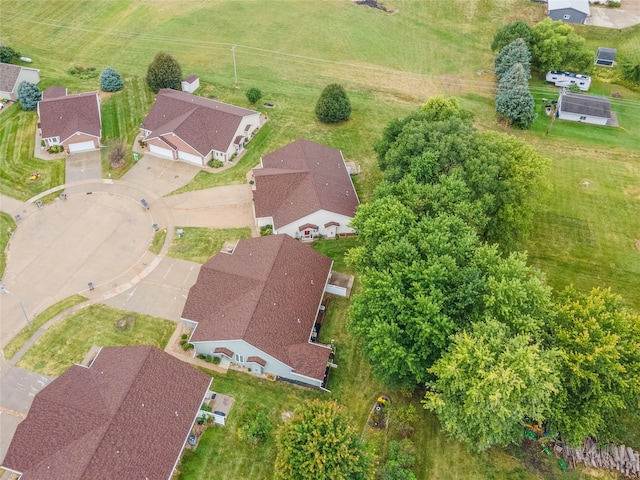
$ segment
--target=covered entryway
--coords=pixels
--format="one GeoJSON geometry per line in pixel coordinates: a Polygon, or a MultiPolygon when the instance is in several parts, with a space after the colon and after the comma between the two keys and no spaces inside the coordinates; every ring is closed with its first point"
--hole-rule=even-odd
{"type": "Polygon", "coordinates": [[[187,162],[195,164],[201,166],[203,165],[202,158],[196,155],[181,151],[178,151],[178,158],[187,162]]]}
{"type": "Polygon", "coordinates": [[[152,144],[148,146],[151,153],[159,156],[165,158],[174,159],[173,152],[172,150],[164,148],[152,144]]]}
{"type": "Polygon", "coordinates": [[[82,152],[83,151],[91,150],[95,149],[95,145],[94,141],[84,141],[86,142],[71,143],[68,148],[70,153],[82,152]]]}

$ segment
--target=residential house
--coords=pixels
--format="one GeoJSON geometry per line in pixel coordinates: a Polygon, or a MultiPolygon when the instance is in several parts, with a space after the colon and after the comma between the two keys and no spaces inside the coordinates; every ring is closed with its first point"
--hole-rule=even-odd
{"type": "Polygon", "coordinates": [[[189,340],[195,347],[195,353],[228,358],[232,362],[248,369],[255,375],[266,375],[324,389],[332,356],[331,346],[313,342],[316,322],[325,290],[331,273],[332,260],[287,235],[273,235],[240,240],[231,253],[220,252],[202,266],[196,282],[190,289],[182,315],[186,325],[194,329],[189,340]]]}
{"type": "Polygon", "coordinates": [[[96,149],[100,147],[100,141],[102,133],[100,103],[98,92],[92,92],[68,95],[65,87],[53,86],[43,91],[43,98],[38,104],[37,109],[39,117],[39,127],[42,139],[47,147],[62,145],[67,153],[72,153],[96,149]]]}
{"type": "Polygon", "coordinates": [[[341,151],[303,139],[299,139],[261,158],[261,168],[253,169],[254,181],[254,213],[257,226],[273,225],[273,233],[284,233],[293,237],[308,240],[321,236],[333,238],[339,235],[355,233],[349,225],[355,214],[359,201],[341,151]]]}
{"type": "Polygon", "coordinates": [[[171,479],[212,379],[191,366],[152,346],[103,347],[89,367],[74,365],[36,394],[26,419],[20,423],[9,447],[2,468],[19,474],[22,479],[54,480],[99,479],[171,479]]]}
{"type": "Polygon", "coordinates": [[[548,15],[553,21],[561,20],[566,23],[585,24],[587,19],[590,15],[589,0],[548,0],[548,15]]]}
{"type": "Polygon", "coordinates": [[[143,141],[147,143],[150,153],[167,159],[180,160],[202,166],[206,165],[209,160],[216,159],[223,161],[230,161],[232,156],[242,151],[245,145],[259,129],[261,124],[259,112],[242,108],[217,101],[170,89],[161,89],[157,96],[154,104],[142,125],[143,141]]]}
{"type": "Polygon", "coordinates": [[[6,99],[14,101],[17,99],[17,93],[20,83],[26,81],[34,84],[38,84],[40,80],[39,69],[23,67],[16,65],[4,63],[0,63],[0,98],[6,99]]]}
{"type": "Polygon", "coordinates": [[[181,83],[182,92],[193,93],[199,88],[200,84],[199,76],[195,75],[188,75],[181,83]]]}
{"type": "Polygon", "coordinates": [[[558,111],[557,115],[559,119],[574,121],[598,125],[610,125],[612,121],[613,116],[609,99],[603,97],[599,97],[581,94],[564,93],[560,95],[558,102],[558,111]]]}

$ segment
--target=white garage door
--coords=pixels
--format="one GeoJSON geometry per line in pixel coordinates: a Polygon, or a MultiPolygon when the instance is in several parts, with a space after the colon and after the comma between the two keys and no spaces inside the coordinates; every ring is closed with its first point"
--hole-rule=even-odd
{"type": "Polygon", "coordinates": [[[82,142],[69,144],[69,149],[70,153],[78,152],[95,149],[95,145],[93,141],[84,141],[86,142],[82,142]]]}
{"type": "Polygon", "coordinates": [[[173,159],[173,153],[170,149],[166,149],[158,146],[152,145],[150,145],[150,152],[159,156],[165,157],[166,158],[173,159]]]}
{"type": "Polygon", "coordinates": [[[202,165],[202,161],[201,157],[185,152],[182,151],[178,151],[178,158],[186,161],[192,163],[194,163],[198,165],[202,165]]]}

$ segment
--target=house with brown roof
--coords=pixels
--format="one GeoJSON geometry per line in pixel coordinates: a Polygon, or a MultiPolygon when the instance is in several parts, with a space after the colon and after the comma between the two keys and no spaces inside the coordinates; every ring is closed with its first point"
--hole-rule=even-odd
{"type": "Polygon", "coordinates": [[[15,101],[17,97],[17,91],[20,84],[25,81],[35,84],[38,84],[40,80],[39,70],[34,68],[24,67],[0,62],[0,98],[2,98],[15,101]]]}
{"type": "Polygon", "coordinates": [[[562,93],[559,98],[558,105],[557,118],[564,120],[574,121],[598,125],[611,125],[617,122],[613,120],[614,114],[611,109],[611,101],[607,98],[582,94],[562,93]]]}
{"type": "Polygon", "coordinates": [[[212,379],[191,366],[152,346],[129,346],[125,347],[103,347],[90,366],[74,365],[36,394],[26,419],[19,424],[8,450],[2,468],[19,474],[22,480],[131,479],[171,479],[212,379]]]}
{"type": "Polygon", "coordinates": [[[342,234],[350,234],[355,232],[349,225],[355,214],[359,201],[341,151],[333,148],[304,139],[299,139],[261,158],[261,166],[253,170],[254,180],[254,213],[258,227],[272,225],[274,233],[284,233],[293,237],[308,240],[321,236],[332,238],[342,234]]]}
{"type": "Polygon", "coordinates": [[[209,160],[230,161],[233,155],[241,152],[260,127],[260,113],[221,102],[170,89],[161,89],[149,113],[141,126],[143,141],[147,143],[150,153],[165,158],[183,161],[201,166],[206,165],[209,160]]]}
{"type": "Polygon", "coordinates": [[[38,104],[37,110],[39,117],[38,126],[46,148],[57,145],[62,145],[67,153],[73,153],[96,149],[100,147],[101,131],[101,113],[98,92],[92,92],[68,95],[65,88],[57,86],[51,86],[43,92],[43,98],[38,104]]]}
{"type": "Polygon", "coordinates": [[[195,353],[228,358],[233,363],[248,368],[254,375],[271,375],[282,379],[324,389],[332,357],[331,346],[314,342],[316,322],[325,290],[331,273],[332,260],[286,234],[239,240],[232,253],[220,252],[202,266],[196,282],[190,289],[182,315],[187,325],[194,329],[189,340],[195,347],[195,353]]]}

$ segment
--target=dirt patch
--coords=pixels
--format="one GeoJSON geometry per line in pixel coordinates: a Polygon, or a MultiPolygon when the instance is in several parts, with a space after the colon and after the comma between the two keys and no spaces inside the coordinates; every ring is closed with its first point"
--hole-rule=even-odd
{"type": "Polygon", "coordinates": [[[625,187],[624,192],[628,196],[629,195],[634,197],[639,200],[640,200],[640,188],[635,186],[629,186],[625,187]]]}
{"type": "Polygon", "coordinates": [[[522,447],[523,461],[528,469],[541,473],[545,476],[552,473],[550,466],[545,460],[545,455],[541,450],[541,445],[538,443],[528,438],[524,438],[521,447],[522,447]]]}
{"type": "Polygon", "coordinates": [[[640,250],[640,239],[638,240],[636,240],[636,248],[639,252],[640,250]]]}
{"type": "Polygon", "coordinates": [[[286,411],[282,413],[281,418],[282,421],[285,421],[291,418],[292,418],[293,414],[294,413],[290,411],[286,411]]]}
{"type": "Polygon", "coordinates": [[[393,14],[398,12],[398,9],[393,10],[386,7],[383,3],[376,0],[352,0],[355,4],[364,5],[373,8],[378,9],[386,13],[393,14]]]}

